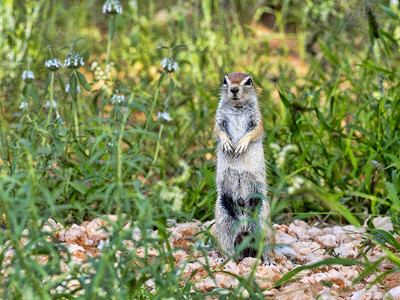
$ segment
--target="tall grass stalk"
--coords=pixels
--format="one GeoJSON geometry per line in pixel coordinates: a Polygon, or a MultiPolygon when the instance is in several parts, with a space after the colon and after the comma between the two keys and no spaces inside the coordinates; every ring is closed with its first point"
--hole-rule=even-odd
{"type": "Polygon", "coordinates": [[[51,75],[49,88],[50,98],[50,106],[49,111],[46,122],[45,129],[46,130],[48,130],[48,127],[51,121],[53,112],[54,90],[54,81],[55,73],[53,72],[51,72],[50,77],[51,75]]]}

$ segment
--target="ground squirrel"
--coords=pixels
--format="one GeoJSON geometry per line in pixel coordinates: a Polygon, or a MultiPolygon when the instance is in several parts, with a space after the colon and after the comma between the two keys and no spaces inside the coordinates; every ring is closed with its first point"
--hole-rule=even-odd
{"type": "MultiPolygon", "coordinates": [[[[216,180],[218,195],[215,212],[215,229],[217,240],[221,248],[230,256],[238,254],[237,258],[241,259],[248,256],[256,257],[260,239],[264,231],[265,243],[269,244],[274,242],[272,230],[269,224],[269,217],[270,207],[266,199],[267,181],[264,152],[262,142],[263,132],[263,122],[257,100],[257,93],[254,87],[252,78],[249,74],[241,73],[232,73],[225,76],[221,91],[221,97],[215,119],[215,135],[218,141],[216,180]],[[238,248],[242,250],[238,253],[238,248]]],[[[271,262],[273,257],[273,250],[264,250],[261,256],[262,260],[267,263],[271,262]]]]}

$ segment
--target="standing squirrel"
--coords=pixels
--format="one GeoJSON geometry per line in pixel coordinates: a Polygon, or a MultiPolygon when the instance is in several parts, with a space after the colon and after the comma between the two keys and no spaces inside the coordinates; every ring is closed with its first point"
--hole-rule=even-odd
{"type": "MultiPolygon", "coordinates": [[[[231,257],[238,253],[237,249],[241,250],[237,257],[239,260],[245,257],[257,257],[260,240],[264,237],[266,245],[274,242],[273,232],[269,222],[270,207],[266,197],[267,187],[266,183],[267,179],[264,152],[262,141],[264,132],[262,116],[259,109],[257,99],[257,93],[254,87],[252,77],[245,73],[232,73],[225,76],[221,91],[221,99],[216,113],[214,133],[218,141],[216,179],[218,196],[215,211],[215,229],[217,240],[221,248],[231,257]]],[[[264,250],[260,258],[266,263],[271,263],[275,254],[271,247],[265,247],[271,250],[264,250]]]]}

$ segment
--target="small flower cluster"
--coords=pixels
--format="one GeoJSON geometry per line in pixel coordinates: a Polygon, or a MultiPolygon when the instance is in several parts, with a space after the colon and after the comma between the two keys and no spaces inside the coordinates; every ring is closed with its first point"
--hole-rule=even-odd
{"type": "MultiPolygon", "coordinates": [[[[51,102],[49,101],[47,101],[44,107],[47,109],[50,108],[51,102]]],[[[56,108],[57,106],[57,104],[55,100],[53,100],[53,108],[56,108]]]]}
{"type": "Polygon", "coordinates": [[[157,117],[157,119],[164,120],[168,122],[172,120],[171,115],[170,117],[169,113],[165,112],[158,112],[157,117]]]}
{"type": "Polygon", "coordinates": [[[291,144],[284,146],[281,151],[280,151],[276,160],[276,164],[278,168],[282,169],[285,163],[288,153],[293,152],[298,152],[298,147],[295,145],[289,145],[291,144]]]}
{"type": "Polygon", "coordinates": [[[124,95],[114,94],[111,99],[111,103],[114,105],[124,103],[125,101],[125,97],[124,95]]]}
{"type": "Polygon", "coordinates": [[[122,7],[119,1],[117,0],[106,0],[102,8],[103,15],[104,14],[122,14],[122,7]]]}
{"type": "Polygon", "coordinates": [[[24,109],[28,108],[28,102],[26,102],[22,101],[20,107],[19,105],[19,109],[24,109]]]}
{"type": "Polygon", "coordinates": [[[31,82],[34,78],[35,80],[35,77],[32,71],[26,70],[24,71],[23,71],[22,75],[22,79],[27,82],[31,82]]]}
{"type": "MultiPolygon", "coordinates": [[[[69,93],[70,89],[70,84],[67,84],[65,88],[65,92],[68,93],[69,93]]],[[[79,85],[77,85],[77,92],[80,93],[81,91],[81,89],[79,85]]]]}
{"type": "Polygon", "coordinates": [[[160,181],[159,183],[158,181],[158,185],[160,189],[160,198],[165,201],[170,202],[172,202],[172,211],[180,211],[183,203],[182,201],[184,197],[184,193],[183,192],[179,187],[175,186],[167,186],[165,182],[160,181]]]}
{"type": "Polygon", "coordinates": [[[302,177],[298,176],[293,176],[295,177],[291,178],[291,186],[288,187],[288,194],[292,194],[298,190],[302,188],[305,182],[305,181],[302,177]]]}
{"type": "Polygon", "coordinates": [[[375,160],[371,160],[370,163],[374,168],[380,171],[383,171],[385,168],[385,166],[380,163],[379,162],[375,160]]]}
{"type": "Polygon", "coordinates": [[[76,69],[84,65],[83,57],[81,56],[77,53],[73,51],[71,51],[68,55],[65,61],[65,66],[66,66],[72,69],[76,69]]]}
{"type": "Polygon", "coordinates": [[[171,57],[169,58],[165,58],[162,60],[160,65],[162,66],[164,70],[170,73],[171,73],[179,69],[178,63],[171,57]]]}
{"type": "Polygon", "coordinates": [[[91,70],[93,71],[94,77],[95,80],[98,81],[102,80],[105,81],[107,80],[107,75],[101,68],[98,62],[96,61],[94,61],[91,66],[91,70]]]}
{"type": "Polygon", "coordinates": [[[186,183],[189,179],[191,175],[191,172],[190,167],[185,161],[181,160],[178,163],[178,164],[182,169],[182,173],[179,175],[171,179],[171,183],[177,184],[182,183],[186,183]]]}
{"type": "Polygon", "coordinates": [[[46,60],[45,65],[45,67],[49,69],[50,71],[54,71],[58,70],[61,66],[63,66],[61,62],[56,58],[52,58],[48,60],[46,60]]]}

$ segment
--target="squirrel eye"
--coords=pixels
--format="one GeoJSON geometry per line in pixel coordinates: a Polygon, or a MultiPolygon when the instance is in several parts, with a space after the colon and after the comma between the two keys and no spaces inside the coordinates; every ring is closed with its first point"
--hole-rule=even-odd
{"type": "Polygon", "coordinates": [[[253,86],[253,82],[251,78],[250,78],[246,81],[245,85],[251,86],[252,84],[253,86]]]}
{"type": "Polygon", "coordinates": [[[224,77],[223,85],[226,85],[227,83],[226,77],[225,79],[224,77]]]}

